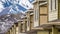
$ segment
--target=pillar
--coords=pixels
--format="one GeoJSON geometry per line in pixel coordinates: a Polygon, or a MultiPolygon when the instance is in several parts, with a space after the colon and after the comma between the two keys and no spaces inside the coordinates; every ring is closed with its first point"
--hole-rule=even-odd
{"type": "Polygon", "coordinates": [[[10,30],[9,33],[10,34],[10,30]]]}
{"type": "Polygon", "coordinates": [[[18,26],[16,26],[16,34],[18,34],[18,26]]]}
{"type": "Polygon", "coordinates": [[[22,23],[18,22],[18,33],[22,32],[21,31],[21,24],[22,23]]]}
{"type": "Polygon", "coordinates": [[[10,34],[10,31],[8,31],[7,34],[10,34]]]}
{"type": "Polygon", "coordinates": [[[14,28],[12,26],[12,34],[14,34],[14,28]]]}
{"type": "Polygon", "coordinates": [[[9,32],[5,33],[8,34],[9,34],[9,32]]]}
{"type": "Polygon", "coordinates": [[[23,23],[24,33],[25,31],[25,23],[23,23]]]}
{"type": "Polygon", "coordinates": [[[58,34],[58,30],[57,27],[56,29],[54,25],[52,28],[52,34],[58,34]]]}
{"type": "Polygon", "coordinates": [[[16,25],[14,23],[14,34],[16,34],[16,25]]]}
{"type": "Polygon", "coordinates": [[[12,34],[11,28],[10,30],[10,34],[12,34]]]}
{"type": "Polygon", "coordinates": [[[27,15],[27,31],[31,30],[30,29],[30,12],[28,12],[27,15]]]}
{"type": "Polygon", "coordinates": [[[39,19],[40,21],[40,17],[39,14],[40,16],[39,12],[40,14],[39,9],[39,2],[40,1],[36,0],[36,3],[34,3],[34,27],[36,27],[40,25],[39,21],[40,23],[39,19]]]}

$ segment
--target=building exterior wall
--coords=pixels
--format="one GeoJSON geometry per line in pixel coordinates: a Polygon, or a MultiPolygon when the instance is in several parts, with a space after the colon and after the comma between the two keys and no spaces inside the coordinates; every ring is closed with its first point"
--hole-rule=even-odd
{"type": "Polygon", "coordinates": [[[28,10],[27,14],[26,12],[27,18],[27,31],[30,31],[34,25],[33,26],[34,20],[33,16],[34,18],[33,11],[31,8],[30,10],[28,10]]]}
{"type": "Polygon", "coordinates": [[[18,27],[16,27],[16,34],[18,34],[18,27]]]}
{"type": "Polygon", "coordinates": [[[35,15],[30,15],[30,28],[32,29],[34,25],[33,26],[34,22],[34,20],[33,16],[35,15]]]}
{"type": "Polygon", "coordinates": [[[40,25],[46,23],[48,23],[48,5],[46,4],[47,5],[43,5],[39,7],[40,9],[40,25]]]}
{"type": "MultiPolygon", "coordinates": [[[[24,20],[21,22],[20,24],[18,23],[18,26],[16,27],[16,24],[14,28],[15,28],[14,30],[16,30],[14,33],[17,34],[20,33],[20,34],[26,34],[26,32],[28,32],[31,31],[30,33],[27,33],[27,34],[60,34],[60,32],[58,32],[58,29],[55,29],[55,27],[52,27],[52,32],[49,32],[50,29],[49,30],[47,29],[49,31],[43,30],[41,31],[41,29],[37,29],[37,31],[34,31],[32,32],[31,30],[34,30],[32,29],[33,27],[39,28],[40,27],[40,25],[47,23],[48,24],[48,21],[51,21],[60,18],[60,10],[59,10],[60,9],[60,0],[59,1],[58,3],[59,5],[56,5],[57,7],[56,7],[57,9],[54,10],[51,10],[51,8],[50,8],[51,6],[49,6],[50,2],[49,2],[50,0],[48,0],[48,3],[43,5],[39,6],[39,1],[36,2],[36,3],[34,3],[34,12],[33,12],[34,14],[30,15],[32,13],[29,10],[26,15],[28,16],[26,17],[27,19],[24,18],[24,20]],[[59,11],[59,14],[58,14],[58,11],[59,11]],[[57,18],[57,17],[59,17],[57,18]],[[22,22],[24,22],[22,23],[22,22]],[[58,7],[59,7],[59,8],[58,7]],[[40,30],[40,31],[39,30],[40,30]],[[15,33],[16,32],[16,33],[15,33]],[[24,33],[25,32],[25,33],[24,33]]],[[[12,34],[12,31],[10,30],[10,34],[12,34]]],[[[54,9],[54,7],[52,9],[54,9]]],[[[42,27],[43,29],[45,29],[42,27]]],[[[53,6],[55,6],[53,5],[53,6]]]]}
{"type": "Polygon", "coordinates": [[[47,21],[51,21],[59,19],[58,18],[58,0],[49,0],[48,3],[48,8],[49,6],[48,11],[48,15],[49,17],[48,16],[49,20],[47,21]]]}
{"type": "Polygon", "coordinates": [[[44,24],[48,22],[47,19],[48,21],[47,16],[42,16],[44,15],[40,16],[40,25],[44,24]]]}
{"type": "Polygon", "coordinates": [[[47,3],[46,5],[42,5],[38,8],[40,8],[40,14],[48,14],[48,8],[47,3]]]}
{"type": "Polygon", "coordinates": [[[37,34],[49,34],[49,32],[47,31],[38,31],[37,34]]]}
{"type": "Polygon", "coordinates": [[[60,19],[60,0],[58,0],[58,15],[59,17],[58,18],[60,19]]]}
{"type": "Polygon", "coordinates": [[[34,27],[40,26],[39,25],[39,2],[35,2],[37,3],[34,3],[34,27]]]}
{"type": "Polygon", "coordinates": [[[27,31],[30,31],[30,13],[28,12],[26,13],[27,17],[27,31]]]}

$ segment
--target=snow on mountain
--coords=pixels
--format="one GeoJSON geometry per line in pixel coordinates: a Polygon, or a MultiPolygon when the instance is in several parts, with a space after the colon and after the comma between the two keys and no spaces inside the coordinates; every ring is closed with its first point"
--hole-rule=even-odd
{"type": "MultiPolygon", "coordinates": [[[[31,3],[35,0],[0,0],[0,4],[1,2],[0,7],[0,12],[5,12],[1,10],[3,10],[7,8],[5,7],[10,7],[11,8],[10,11],[7,11],[14,14],[15,13],[19,13],[20,11],[24,11],[23,12],[27,10],[28,9],[33,8],[33,5],[31,3]]],[[[3,15],[4,15],[4,14],[3,13],[3,15]]]]}
{"type": "Polygon", "coordinates": [[[31,8],[33,8],[33,5],[31,3],[35,0],[0,0],[0,26],[1,24],[0,29],[1,30],[0,33],[2,32],[6,32],[14,23],[15,22],[19,21],[17,20],[22,20],[21,17],[22,15],[22,17],[25,16],[25,11],[31,8]],[[4,23],[3,24],[3,22],[4,22],[4,23]]]}
{"type": "Polygon", "coordinates": [[[25,8],[29,9],[34,7],[33,6],[30,2],[33,2],[29,0],[21,0],[19,4],[25,8]]]}
{"type": "Polygon", "coordinates": [[[4,8],[1,2],[0,3],[0,13],[4,8]]]}
{"type": "Polygon", "coordinates": [[[28,9],[33,8],[33,4],[32,6],[31,2],[35,1],[33,0],[0,0],[1,5],[0,3],[0,9],[1,15],[8,14],[16,14],[20,12],[20,11],[23,12],[27,10],[28,9]],[[8,7],[10,10],[7,10],[8,7]]]}
{"type": "Polygon", "coordinates": [[[1,24],[2,22],[3,27],[2,25],[0,28],[2,28],[3,31],[1,31],[2,33],[5,29],[5,33],[7,30],[8,29],[15,23],[13,22],[18,22],[16,21],[21,20],[21,16],[26,14],[20,13],[18,14],[17,14],[5,15],[1,16],[0,19],[1,20],[3,21],[0,21],[1,24]],[[4,23],[3,24],[3,22],[4,22],[4,23]]]}
{"type": "Polygon", "coordinates": [[[27,0],[31,3],[35,0],[27,0]]]}

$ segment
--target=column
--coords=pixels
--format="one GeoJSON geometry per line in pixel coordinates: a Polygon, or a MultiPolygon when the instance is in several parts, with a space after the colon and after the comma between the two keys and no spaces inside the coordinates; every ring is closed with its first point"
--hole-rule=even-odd
{"type": "Polygon", "coordinates": [[[14,28],[12,26],[12,34],[14,34],[14,28]]]}
{"type": "Polygon", "coordinates": [[[34,27],[36,27],[40,25],[39,20],[40,19],[39,16],[40,18],[39,13],[40,15],[39,8],[39,2],[40,1],[36,0],[38,2],[34,3],[34,27]]]}
{"type": "Polygon", "coordinates": [[[10,30],[10,34],[12,34],[11,28],[10,30]]]}
{"type": "Polygon", "coordinates": [[[6,34],[9,34],[9,32],[6,32],[6,34]]]}
{"type": "Polygon", "coordinates": [[[8,33],[9,34],[10,34],[9,30],[8,33]]]}
{"type": "Polygon", "coordinates": [[[15,33],[18,34],[18,23],[15,23],[15,33]]]}
{"type": "Polygon", "coordinates": [[[18,33],[22,32],[21,31],[21,22],[18,22],[18,33]]]}
{"type": "Polygon", "coordinates": [[[57,27],[56,29],[54,25],[52,28],[52,34],[58,34],[58,30],[57,27]]]}
{"type": "Polygon", "coordinates": [[[10,34],[10,30],[9,29],[9,34],[10,34]]]}
{"type": "Polygon", "coordinates": [[[27,16],[27,31],[31,30],[30,29],[30,13],[28,11],[27,16]]]}
{"type": "Polygon", "coordinates": [[[14,23],[14,34],[16,34],[16,25],[14,23]]]}
{"type": "Polygon", "coordinates": [[[25,33],[25,22],[24,24],[23,22],[23,27],[24,29],[23,29],[25,33]]]}

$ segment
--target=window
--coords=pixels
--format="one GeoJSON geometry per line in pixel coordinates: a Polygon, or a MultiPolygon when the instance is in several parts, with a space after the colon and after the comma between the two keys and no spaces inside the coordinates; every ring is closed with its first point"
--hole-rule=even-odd
{"type": "Polygon", "coordinates": [[[37,8],[34,12],[34,27],[39,26],[39,11],[38,13],[37,8]]]}
{"type": "Polygon", "coordinates": [[[23,24],[21,24],[21,33],[23,30],[23,24]]]}
{"type": "Polygon", "coordinates": [[[27,21],[25,21],[25,33],[27,30],[27,21]]]}
{"type": "Polygon", "coordinates": [[[49,0],[49,10],[55,10],[56,8],[56,0],[49,0]]]}
{"type": "Polygon", "coordinates": [[[52,9],[52,0],[51,1],[51,11],[52,9]]]}
{"type": "Polygon", "coordinates": [[[56,0],[55,1],[55,10],[56,8],[56,0]]]}

